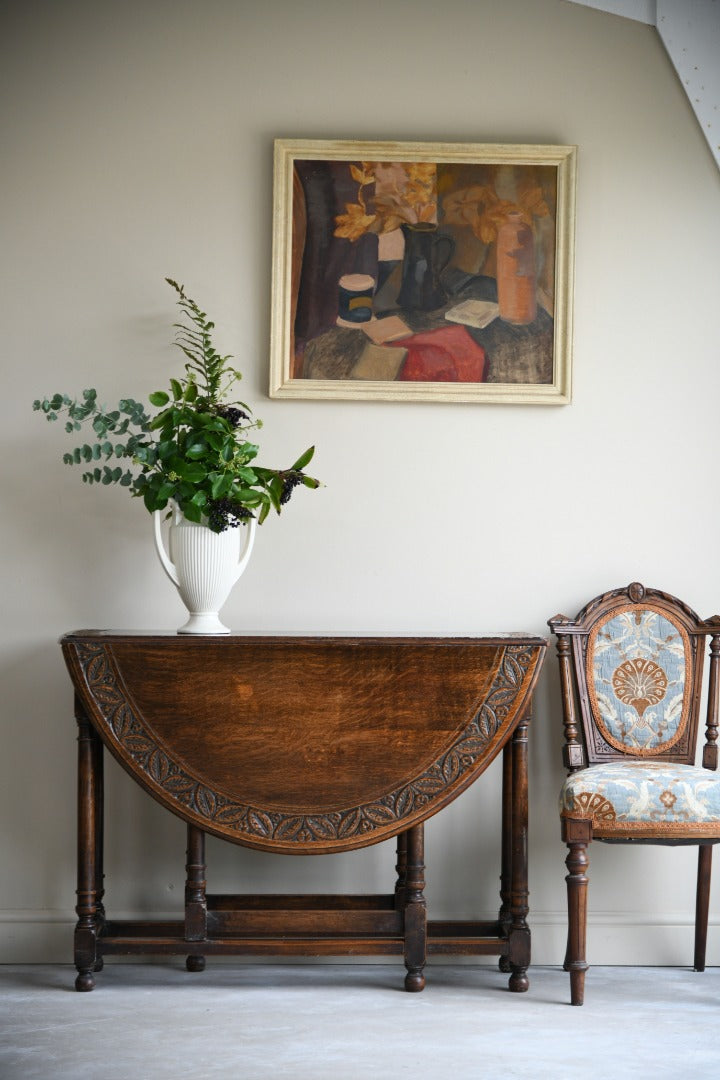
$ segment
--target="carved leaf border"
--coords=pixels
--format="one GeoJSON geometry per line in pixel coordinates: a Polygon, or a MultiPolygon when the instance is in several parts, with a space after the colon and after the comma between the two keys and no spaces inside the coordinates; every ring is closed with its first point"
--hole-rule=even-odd
{"type": "Polygon", "coordinates": [[[487,697],[454,743],[418,778],[375,801],[345,810],[315,814],[293,814],[271,811],[239,803],[201,783],[160,749],[128,702],[112,658],[110,645],[77,643],[75,650],[91,697],[117,743],[152,784],[200,819],[250,842],[304,843],[328,843],[356,838],[367,840],[374,831],[397,824],[417,811],[422,810],[479,761],[511,712],[528,671],[536,658],[536,649],[530,645],[507,645],[504,650],[487,697]]]}

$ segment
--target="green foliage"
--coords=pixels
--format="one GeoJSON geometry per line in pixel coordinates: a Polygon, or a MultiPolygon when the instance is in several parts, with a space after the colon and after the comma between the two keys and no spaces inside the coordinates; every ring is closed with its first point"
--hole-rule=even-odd
{"type": "Polygon", "coordinates": [[[305,451],[288,470],[261,468],[255,460],[260,450],[247,434],[262,427],[246,403],[225,400],[241,374],[230,365],[231,357],[219,354],[211,341],[214,324],[176,281],[165,279],[176,292],[185,322],[175,323],[175,343],[186,358],[183,377],[169,379],[169,392],[161,390],[149,394],[149,405],[160,411],[150,415],[144,405],[130,398],[120,400],[116,409],[108,410],[98,402],[96,389],[85,389],[79,399],[58,393],[33,403],[33,409],[44,413],[48,422],[66,416],[65,430],[69,434],[91,427],[94,441],[83,443],[62,456],[67,465],[88,465],[81,478],[88,484],[118,485],[130,489],[131,495],[142,498],[148,511],[164,510],[172,499],[189,520],[206,523],[217,533],[255,516],[261,524],[273,508],[278,514],[298,484],[317,489],[319,481],[303,472],[313,457],[314,446],[305,451]]]}

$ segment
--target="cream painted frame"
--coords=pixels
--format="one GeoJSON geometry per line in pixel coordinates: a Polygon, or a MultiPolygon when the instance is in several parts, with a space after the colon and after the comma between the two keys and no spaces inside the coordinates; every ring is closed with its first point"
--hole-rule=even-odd
{"type": "Polygon", "coordinates": [[[342,141],[277,139],[274,148],[274,174],[270,382],[270,398],[458,402],[497,404],[568,404],[571,400],[572,374],[574,238],[577,146],[342,141]],[[557,193],[555,241],[553,375],[551,383],[497,383],[415,382],[295,378],[291,377],[292,305],[293,179],[295,160],[469,163],[500,165],[550,165],[557,170],[557,193]]]}

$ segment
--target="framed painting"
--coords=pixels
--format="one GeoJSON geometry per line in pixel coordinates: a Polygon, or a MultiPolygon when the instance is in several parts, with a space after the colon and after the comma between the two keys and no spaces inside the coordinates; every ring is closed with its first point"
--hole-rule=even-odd
{"type": "Polygon", "coordinates": [[[567,404],[571,399],[574,212],[576,147],[560,146],[276,140],[275,147],[270,397],[544,404],[567,404]]]}

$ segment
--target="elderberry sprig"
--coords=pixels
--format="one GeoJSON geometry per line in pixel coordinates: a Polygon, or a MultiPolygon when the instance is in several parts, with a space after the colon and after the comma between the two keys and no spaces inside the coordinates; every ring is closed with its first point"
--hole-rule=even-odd
{"type": "Polygon", "coordinates": [[[207,507],[208,524],[213,531],[221,532],[228,528],[236,528],[250,519],[254,516],[246,506],[227,498],[210,500],[207,507]]]}

